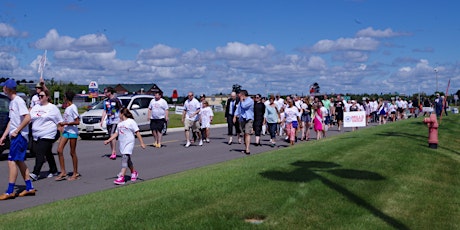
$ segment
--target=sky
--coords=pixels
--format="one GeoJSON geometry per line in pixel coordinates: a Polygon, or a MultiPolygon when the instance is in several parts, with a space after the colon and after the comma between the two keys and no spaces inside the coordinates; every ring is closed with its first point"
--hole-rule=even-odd
{"type": "Polygon", "coordinates": [[[449,93],[455,93],[460,87],[460,13],[460,2],[441,0],[316,0],[170,0],[166,1],[154,0],[46,0],[40,1],[12,0],[0,0],[0,77],[38,81],[40,74],[37,70],[46,49],[47,59],[43,74],[45,79],[86,85],[93,80],[100,84],[126,84],[130,83],[157,84],[168,96],[176,88],[181,96],[190,91],[200,94],[230,93],[234,84],[239,84],[251,94],[259,93],[263,95],[272,93],[306,95],[314,82],[319,84],[321,93],[402,93],[410,95],[419,92],[431,94],[437,90],[445,92],[450,78],[449,93]]]}

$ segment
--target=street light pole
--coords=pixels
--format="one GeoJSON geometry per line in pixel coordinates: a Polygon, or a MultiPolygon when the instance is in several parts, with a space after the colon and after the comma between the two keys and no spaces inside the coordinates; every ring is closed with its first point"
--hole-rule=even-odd
{"type": "Polygon", "coordinates": [[[436,75],[436,92],[440,92],[438,90],[438,71],[436,67],[434,70],[434,71],[436,75]]]}

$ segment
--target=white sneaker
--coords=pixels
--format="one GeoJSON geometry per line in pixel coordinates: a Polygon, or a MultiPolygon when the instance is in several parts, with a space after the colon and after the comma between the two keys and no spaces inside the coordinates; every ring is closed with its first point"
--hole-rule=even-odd
{"type": "Polygon", "coordinates": [[[191,142],[188,141],[185,146],[187,149],[191,144],[191,142]]]}
{"type": "Polygon", "coordinates": [[[203,144],[203,140],[200,140],[199,142],[199,146],[202,146],[203,144]]]}
{"type": "Polygon", "coordinates": [[[38,180],[38,176],[37,175],[33,173],[29,173],[30,178],[34,181],[37,181],[38,180]]]}
{"type": "Polygon", "coordinates": [[[210,143],[210,139],[208,137],[206,140],[207,143],[210,143]]]}
{"type": "Polygon", "coordinates": [[[58,175],[60,173],[49,173],[47,176],[47,178],[51,178],[58,175]]]}

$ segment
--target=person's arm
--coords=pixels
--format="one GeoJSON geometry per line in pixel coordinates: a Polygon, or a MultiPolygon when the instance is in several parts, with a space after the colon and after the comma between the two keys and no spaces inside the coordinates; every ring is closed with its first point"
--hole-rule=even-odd
{"type": "Polygon", "coordinates": [[[118,132],[114,132],[110,138],[104,141],[104,145],[106,145],[112,141],[113,140],[117,138],[118,136],[118,132]]]}
{"type": "Polygon", "coordinates": [[[107,114],[105,108],[104,109],[102,113],[101,122],[100,124],[102,128],[103,124],[103,123],[107,114]]]}
{"type": "Polygon", "coordinates": [[[143,141],[142,137],[139,131],[135,131],[137,132],[135,133],[137,137],[139,140],[141,146],[144,150],[146,147],[146,146],[143,141]]]}
{"type": "Polygon", "coordinates": [[[24,118],[22,122],[20,124],[16,130],[15,129],[11,135],[12,138],[13,136],[13,138],[17,136],[21,131],[24,128],[28,125],[31,119],[30,114],[26,114],[21,116],[24,116],[24,118]]]}

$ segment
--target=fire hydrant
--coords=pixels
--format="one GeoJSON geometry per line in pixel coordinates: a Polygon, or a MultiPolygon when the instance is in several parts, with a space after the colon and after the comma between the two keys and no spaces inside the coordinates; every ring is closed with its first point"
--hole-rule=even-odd
{"type": "Polygon", "coordinates": [[[438,130],[439,124],[438,126],[437,118],[435,114],[431,114],[429,118],[425,118],[424,121],[424,123],[426,123],[429,129],[428,138],[428,146],[433,149],[437,149],[438,143],[438,130]]]}

